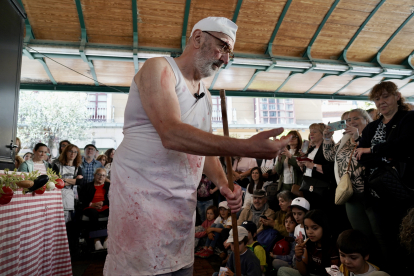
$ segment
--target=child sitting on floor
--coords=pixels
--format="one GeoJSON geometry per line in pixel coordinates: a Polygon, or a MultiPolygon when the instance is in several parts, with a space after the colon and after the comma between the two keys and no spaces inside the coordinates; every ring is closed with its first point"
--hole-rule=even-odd
{"type": "Polygon", "coordinates": [[[257,241],[257,227],[255,223],[251,221],[244,221],[241,226],[245,228],[248,232],[248,240],[246,245],[248,249],[252,251],[259,260],[261,268],[262,273],[265,273],[266,271],[267,264],[266,259],[266,253],[263,247],[257,241]]]}
{"type": "Polygon", "coordinates": [[[282,255],[276,255],[271,252],[270,255],[274,260],[273,259],[272,265],[276,272],[278,271],[280,267],[292,267],[293,258],[295,253],[295,241],[294,234],[295,228],[297,224],[292,212],[288,212],[286,215],[285,219],[285,223],[286,231],[288,232],[289,236],[290,237],[283,238],[288,242],[289,242],[290,247],[290,251],[286,254],[282,255]]]}
{"type": "Polygon", "coordinates": [[[346,230],[340,234],[337,241],[337,245],[339,250],[341,265],[339,269],[343,276],[352,276],[361,275],[366,276],[371,275],[372,272],[380,270],[377,267],[367,262],[369,258],[369,246],[368,239],[360,231],[356,230],[346,230]]]}
{"type": "Polygon", "coordinates": [[[231,228],[232,224],[230,213],[230,209],[229,209],[227,201],[224,201],[219,204],[219,212],[220,214],[211,226],[206,231],[208,238],[204,247],[201,251],[196,253],[195,256],[203,258],[207,258],[214,254],[214,249],[216,245],[220,238],[220,234],[224,228],[231,228]]]}
{"type": "MultiPolygon", "coordinates": [[[[240,263],[241,271],[241,275],[246,276],[259,276],[262,274],[261,271],[259,259],[255,255],[253,252],[247,249],[246,245],[248,241],[248,232],[245,227],[237,226],[238,233],[238,237],[233,237],[233,230],[231,230],[227,242],[229,242],[232,250],[234,252],[234,238],[238,238],[239,244],[240,263]]],[[[224,275],[232,276],[235,275],[235,258],[233,252],[230,256],[228,261],[226,265],[227,270],[224,275]]],[[[212,275],[217,276],[218,274],[217,272],[212,275]]]]}
{"type": "Polygon", "coordinates": [[[307,213],[304,218],[304,222],[306,234],[309,240],[304,241],[299,238],[295,248],[295,254],[297,270],[287,267],[281,267],[278,272],[278,276],[289,276],[314,275],[325,276],[329,275],[325,268],[329,268],[333,265],[339,266],[339,260],[338,251],[334,243],[331,238],[330,229],[327,217],[322,210],[312,210],[307,213]]]}
{"type": "Polygon", "coordinates": [[[297,239],[299,237],[299,233],[302,232],[303,237],[306,237],[306,235],[303,222],[305,214],[309,211],[310,207],[309,203],[305,198],[301,197],[297,197],[292,201],[291,206],[292,213],[296,221],[297,225],[294,232],[294,237],[297,239]]]}
{"type": "Polygon", "coordinates": [[[202,225],[196,227],[195,232],[195,246],[193,247],[197,247],[199,240],[207,236],[207,234],[206,230],[211,227],[214,222],[216,217],[218,217],[218,208],[215,206],[209,206],[206,211],[206,219],[202,224],[202,225]]]}

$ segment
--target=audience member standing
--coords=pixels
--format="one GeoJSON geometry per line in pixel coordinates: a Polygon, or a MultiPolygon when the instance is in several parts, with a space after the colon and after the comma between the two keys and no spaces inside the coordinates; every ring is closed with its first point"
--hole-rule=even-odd
{"type": "Polygon", "coordinates": [[[34,154],[32,158],[24,162],[20,165],[19,170],[21,172],[30,172],[37,171],[42,175],[46,174],[48,168],[51,168],[51,166],[46,160],[45,162],[45,157],[47,153],[47,147],[44,143],[39,143],[35,145],[34,150],[33,149],[34,154]]]}
{"type": "MultiPolygon", "coordinates": [[[[397,85],[392,82],[383,82],[374,86],[369,96],[374,102],[381,116],[376,120],[367,125],[362,134],[356,154],[357,158],[361,165],[365,166],[367,175],[377,174],[377,180],[381,181],[381,174],[390,169],[396,168],[401,177],[401,181],[407,186],[413,188],[412,174],[413,168],[413,163],[412,158],[414,154],[412,143],[414,132],[414,113],[409,111],[409,108],[398,89],[397,85]]],[[[367,190],[367,194],[365,206],[369,209],[372,214],[369,221],[375,230],[375,235],[380,246],[387,266],[384,270],[389,271],[391,275],[402,275],[405,273],[398,270],[404,267],[398,253],[402,251],[398,246],[398,229],[402,219],[406,213],[408,208],[413,204],[413,200],[404,201],[394,197],[392,193],[386,192],[371,187],[367,190]]],[[[387,182],[382,185],[376,185],[376,187],[380,186],[385,187],[393,183],[387,182]]]]}
{"type": "MultiPolygon", "coordinates": [[[[349,116],[349,120],[342,139],[336,145],[331,138],[334,133],[328,125],[324,131],[324,138],[323,149],[324,157],[329,161],[335,161],[335,168],[334,168],[336,183],[339,184],[341,178],[347,171],[349,161],[350,163],[349,171],[351,180],[353,187],[353,195],[345,204],[347,216],[352,226],[352,228],[360,231],[367,237],[375,239],[373,233],[377,229],[373,229],[369,217],[372,215],[369,210],[365,208],[364,199],[364,180],[363,176],[364,170],[363,166],[359,164],[355,156],[351,157],[358,142],[361,138],[362,133],[365,128],[372,120],[366,111],[362,109],[355,109],[350,111],[349,116]]],[[[378,243],[371,241],[371,246],[378,243]]]]}
{"type": "Polygon", "coordinates": [[[95,155],[98,150],[93,144],[89,144],[84,147],[84,152],[85,150],[84,156],[82,159],[82,165],[81,163],[82,172],[84,179],[85,183],[93,182],[95,170],[98,168],[104,168],[100,162],[96,160],[95,159],[95,155]]]}
{"type": "Polygon", "coordinates": [[[107,162],[104,166],[107,172],[107,178],[110,179],[111,173],[111,167],[114,155],[116,150],[113,148],[111,148],[107,150],[106,151],[104,154],[107,158],[107,162]]]}
{"type": "Polygon", "coordinates": [[[302,147],[302,137],[298,131],[291,131],[287,134],[292,136],[291,140],[286,148],[282,150],[281,155],[278,156],[277,159],[278,160],[274,169],[279,176],[279,181],[278,190],[281,191],[287,190],[292,192],[297,191],[302,183],[302,176],[303,174],[296,160],[296,157],[301,155],[299,151],[302,147]],[[295,187],[292,185],[298,185],[295,187]]]}
{"type": "Polygon", "coordinates": [[[83,181],[82,170],[80,166],[82,162],[82,157],[81,157],[79,148],[75,145],[70,144],[66,147],[60,155],[58,160],[53,164],[53,170],[57,173],[61,175],[61,179],[64,181],[65,185],[62,191],[62,198],[66,223],[71,221],[73,212],[75,209],[75,199],[79,199],[77,189],[77,185],[81,185],[83,181]]]}

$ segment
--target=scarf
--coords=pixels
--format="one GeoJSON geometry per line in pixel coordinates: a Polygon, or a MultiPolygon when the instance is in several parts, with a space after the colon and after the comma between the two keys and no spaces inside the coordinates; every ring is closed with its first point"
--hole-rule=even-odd
{"type": "Polygon", "coordinates": [[[268,209],[268,204],[266,203],[260,210],[256,210],[253,204],[251,206],[251,210],[253,214],[252,221],[257,225],[259,224],[260,216],[261,215],[268,209]]]}

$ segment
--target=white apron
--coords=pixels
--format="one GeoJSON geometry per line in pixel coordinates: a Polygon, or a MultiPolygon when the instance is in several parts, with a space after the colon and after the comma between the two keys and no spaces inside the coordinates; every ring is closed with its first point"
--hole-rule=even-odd
{"type": "MultiPolygon", "coordinates": [[[[142,106],[136,84],[132,81],[130,92],[125,112],[124,138],[117,151],[111,169],[111,185],[109,193],[110,207],[108,229],[108,243],[109,247],[104,270],[104,275],[110,276],[121,275],[155,275],[169,273],[191,266],[194,261],[194,245],[196,197],[196,189],[201,178],[205,157],[165,149],[158,134],[149,120],[142,106]]],[[[204,92],[206,96],[197,101],[189,91],[182,75],[173,58],[166,57],[174,72],[176,79],[176,91],[181,111],[181,121],[207,132],[211,132],[211,119],[212,107],[210,94],[201,81],[199,94],[204,92]]]]}

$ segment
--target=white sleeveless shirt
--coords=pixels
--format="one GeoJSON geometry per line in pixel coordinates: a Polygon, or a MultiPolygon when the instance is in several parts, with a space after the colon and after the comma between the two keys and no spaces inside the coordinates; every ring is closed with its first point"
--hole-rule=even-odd
{"type": "MultiPolygon", "coordinates": [[[[137,86],[133,79],[125,111],[124,138],[117,150],[111,169],[111,185],[109,193],[110,209],[108,227],[108,252],[103,275],[155,275],[169,273],[191,266],[194,261],[194,238],[195,212],[197,199],[196,194],[197,187],[201,178],[205,157],[188,154],[164,148],[159,136],[143,108],[137,86]]],[[[186,84],[183,76],[173,58],[166,57],[174,73],[176,80],[175,88],[181,112],[181,121],[204,131],[211,132],[211,116],[212,112],[211,95],[201,81],[199,94],[204,92],[206,96],[197,101],[191,93],[186,84]]]]}

